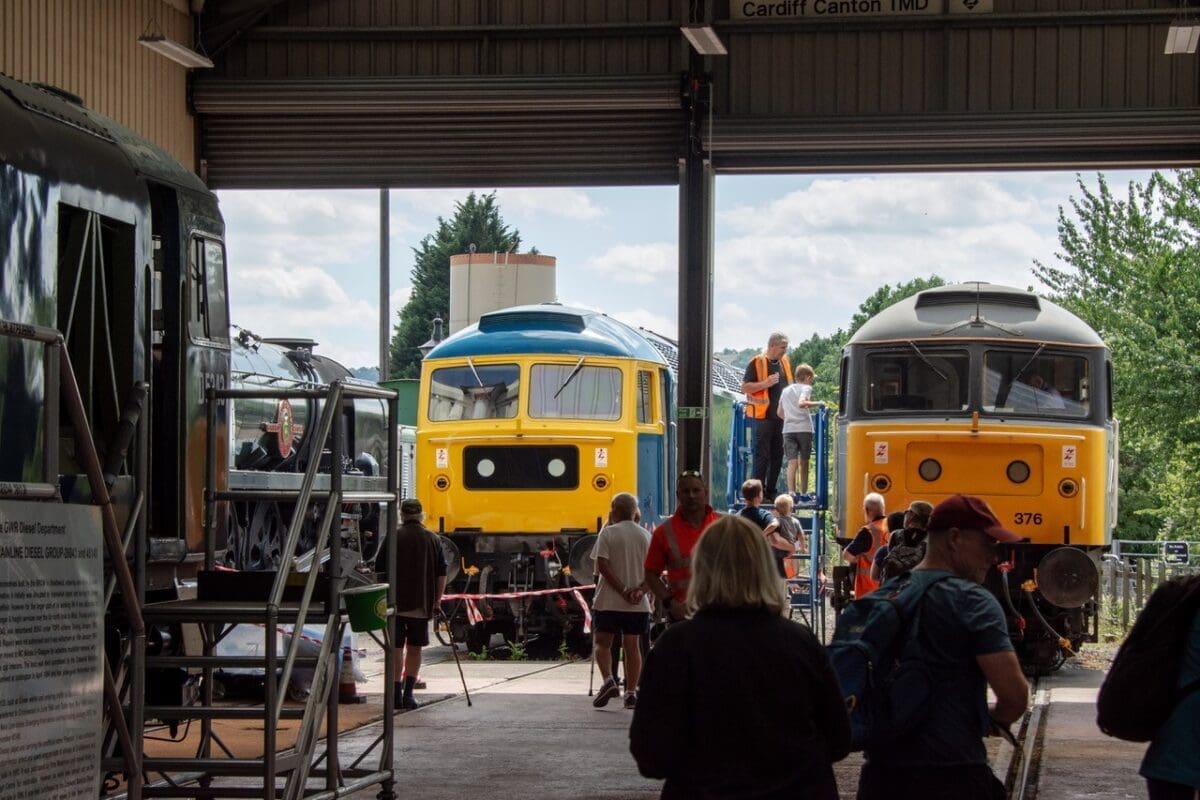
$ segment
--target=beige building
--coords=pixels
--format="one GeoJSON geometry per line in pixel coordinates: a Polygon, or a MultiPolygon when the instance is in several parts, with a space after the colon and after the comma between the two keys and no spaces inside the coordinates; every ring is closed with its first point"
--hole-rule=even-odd
{"type": "Polygon", "coordinates": [[[137,43],[139,35],[150,31],[190,46],[193,40],[187,0],[3,0],[0,4],[0,72],[25,81],[51,84],[80,97],[86,106],[113,119],[167,150],[185,165],[196,168],[194,119],[187,109],[186,92],[187,69],[137,43]]]}

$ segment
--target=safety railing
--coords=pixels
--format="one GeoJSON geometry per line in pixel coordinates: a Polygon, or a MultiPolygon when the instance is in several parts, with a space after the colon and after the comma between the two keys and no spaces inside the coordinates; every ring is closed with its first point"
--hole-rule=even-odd
{"type": "Polygon", "coordinates": [[[111,725],[119,742],[127,781],[127,797],[131,800],[140,800],[142,791],[142,745],[144,689],[145,626],[141,610],[140,595],[127,562],[127,547],[137,523],[137,514],[131,515],[125,535],[120,531],[84,404],[64,338],[57,329],[0,320],[0,336],[42,344],[46,383],[44,413],[43,482],[0,482],[0,498],[59,500],[57,451],[59,432],[58,405],[51,398],[61,395],[74,431],[76,454],[87,477],[92,501],[100,510],[105,547],[113,573],[106,581],[106,606],[116,588],[120,588],[122,605],[129,628],[129,645],[122,655],[129,662],[128,681],[130,708],[127,720],[107,649],[103,648],[103,692],[111,725]]]}

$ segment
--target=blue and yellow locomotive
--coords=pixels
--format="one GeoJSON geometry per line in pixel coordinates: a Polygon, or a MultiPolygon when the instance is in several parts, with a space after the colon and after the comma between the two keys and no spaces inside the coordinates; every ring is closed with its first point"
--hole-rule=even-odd
{"type": "Polygon", "coordinates": [[[1011,633],[1023,662],[1035,672],[1058,667],[1066,653],[1096,638],[1097,566],[1101,550],[1110,543],[1116,520],[1118,425],[1112,414],[1112,362],[1100,336],[1072,313],[1030,292],[986,283],[969,283],[928,289],[895,304],[869,320],[849,341],[842,356],[838,456],[838,529],[848,536],[862,524],[862,501],[867,492],[880,492],[892,511],[918,499],[935,503],[957,492],[983,496],[1006,526],[1028,538],[988,581],[1009,613],[1011,633]]]}
{"type": "MultiPolygon", "coordinates": [[[[416,494],[424,501],[428,527],[443,534],[451,563],[450,589],[482,594],[532,591],[592,582],[589,554],[594,537],[605,522],[613,494],[622,491],[636,492],[647,523],[671,511],[673,389],[669,364],[641,333],[601,313],[550,304],[510,308],[482,315],[478,323],[447,338],[428,354],[422,368],[417,431],[416,494]]],[[[583,646],[580,621],[571,598],[549,595],[481,602],[484,624],[469,626],[462,610],[452,615],[453,632],[478,650],[492,633],[529,642],[537,650],[554,650],[563,639],[583,646]]]]}

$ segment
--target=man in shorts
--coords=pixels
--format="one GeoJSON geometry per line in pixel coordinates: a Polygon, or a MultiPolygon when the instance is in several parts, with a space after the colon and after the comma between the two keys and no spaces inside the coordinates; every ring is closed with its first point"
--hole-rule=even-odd
{"type": "Polygon", "coordinates": [[[400,711],[414,710],[420,706],[413,696],[413,691],[422,662],[422,648],[429,644],[429,625],[445,589],[447,569],[444,553],[436,534],[423,526],[424,515],[421,503],[416,498],[406,498],[400,504],[401,523],[396,533],[396,569],[391,573],[395,591],[397,613],[394,622],[396,662],[404,664],[404,678],[393,685],[394,706],[400,711]]]}
{"type": "Polygon", "coordinates": [[[600,576],[594,599],[594,655],[602,676],[601,688],[593,700],[593,705],[600,709],[621,692],[612,670],[612,646],[614,637],[620,635],[625,658],[626,693],[624,703],[626,708],[635,708],[637,683],[640,677],[642,656],[640,649],[642,635],[649,629],[650,605],[645,586],[644,562],[649,547],[650,535],[634,520],[638,515],[638,500],[633,494],[623,492],[614,496],[611,502],[609,524],[600,531],[593,552],[597,571],[600,576]]]}

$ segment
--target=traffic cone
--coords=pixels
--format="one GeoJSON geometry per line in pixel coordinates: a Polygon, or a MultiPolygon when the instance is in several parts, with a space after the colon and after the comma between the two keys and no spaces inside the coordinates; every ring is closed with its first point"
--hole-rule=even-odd
{"type": "Polygon", "coordinates": [[[357,704],[362,702],[366,699],[358,696],[353,671],[351,651],[349,647],[344,647],[341,667],[339,677],[338,700],[339,704],[357,704]]]}

